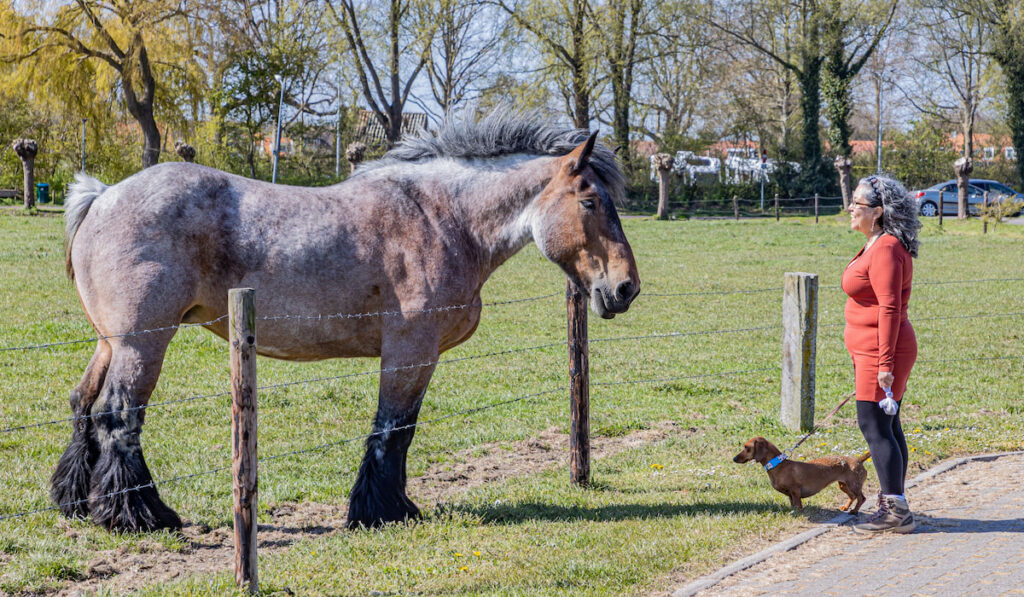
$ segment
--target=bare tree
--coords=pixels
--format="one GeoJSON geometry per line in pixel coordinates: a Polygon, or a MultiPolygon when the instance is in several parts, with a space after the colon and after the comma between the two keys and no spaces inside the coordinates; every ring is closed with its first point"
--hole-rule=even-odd
{"type": "Polygon", "coordinates": [[[591,20],[588,16],[588,0],[559,0],[551,2],[543,0],[490,0],[508,14],[515,24],[535,37],[542,45],[550,59],[568,74],[570,80],[568,94],[570,115],[576,127],[586,129],[590,128],[592,102],[595,86],[593,71],[595,37],[591,20]]]}
{"type": "Polygon", "coordinates": [[[327,6],[344,33],[363,95],[373,114],[385,130],[387,144],[392,147],[401,137],[404,108],[409,99],[413,84],[427,63],[431,44],[438,25],[428,23],[418,30],[414,17],[415,0],[389,0],[385,3],[368,2],[357,7],[356,0],[328,0],[327,6]],[[374,58],[377,43],[386,48],[383,58],[374,58]],[[383,15],[376,13],[380,9],[385,10],[383,15]],[[373,28],[374,22],[379,22],[379,27],[373,28]],[[403,59],[406,69],[403,75],[403,59]]]}
{"type": "Polygon", "coordinates": [[[984,20],[942,0],[917,0],[914,8],[921,35],[925,40],[918,55],[912,57],[918,70],[913,93],[904,90],[907,98],[921,111],[959,126],[963,138],[962,155],[964,159],[956,168],[958,180],[958,218],[967,218],[967,182],[973,166],[974,134],[978,112],[983,103],[993,95],[993,85],[985,76],[991,66],[991,60],[985,51],[986,38],[991,34],[991,25],[984,20]]]}
{"type": "Polygon", "coordinates": [[[467,100],[471,100],[482,82],[490,76],[495,64],[500,57],[502,32],[508,26],[506,13],[480,0],[438,0],[434,3],[423,5],[419,19],[424,23],[435,21],[437,29],[427,54],[426,70],[433,98],[444,113],[467,100]]]}

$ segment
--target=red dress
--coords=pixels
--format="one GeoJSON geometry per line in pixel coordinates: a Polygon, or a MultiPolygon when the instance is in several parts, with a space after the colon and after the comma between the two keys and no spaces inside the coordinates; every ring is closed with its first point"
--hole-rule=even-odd
{"type": "Polygon", "coordinates": [[[878,384],[877,375],[880,370],[891,371],[895,378],[891,389],[896,400],[900,400],[905,391],[908,378],[917,356],[916,336],[907,316],[913,269],[912,258],[900,242],[891,235],[883,234],[866,250],[862,248],[844,270],[841,285],[848,298],[844,311],[846,323],[844,335],[845,343],[854,363],[856,396],[857,401],[879,402],[886,396],[878,384]]]}

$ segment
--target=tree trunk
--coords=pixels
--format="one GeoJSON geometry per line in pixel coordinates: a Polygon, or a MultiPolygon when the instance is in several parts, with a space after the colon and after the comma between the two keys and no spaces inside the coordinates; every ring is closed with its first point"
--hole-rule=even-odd
{"type": "Polygon", "coordinates": [[[672,156],[666,153],[660,153],[652,156],[652,162],[657,170],[659,183],[659,198],[657,212],[657,219],[662,220],[668,219],[668,198],[669,174],[673,166],[673,160],[672,156]]]}
{"type": "Polygon", "coordinates": [[[973,163],[971,159],[965,157],[961,157],[954,162],[954,168],[957,180],[958,192],[958,219],[966,219],[968,216],[968,190],[969,178],[973,170],[973,163]]]}
{"type": "Polygon", "coordinates": [[[38,148],[36,141],[29,139],[16,139],[12,144],[12,148],[22,161],[24,177],[24,209],[30,209],[35,206],[34,185],[34,160],[37,154],[38,148]]]}
{"type": "Polygon", "coordinates": [[[844,210],[848,209],[851,201],[852,190],[851,171],[852,161],[847,157],[839,156],[834,159],[834,164],[839,174],[840,185],[844,210]]]}
{"type": "Polygon", "coordinates": [[[824,191],[826,181],[820,179],[823,170],[821,144],[819,136],[821,67],[822,61],[821,57],[805,51],[802,72],[798,74],[801,95],[802,127],[802,141],[803,153],[801,165],[801,176],[803,184],[803,192],[810,193],[824,191]]]}
{"type": "MultiPolygon", "coordinates": [[[[141,97],[137,95],[133,82],[135,78],[132,73],[122,72],[122,87],[125,97],[125,103],[129,112],[139,124],[143,134],[144,142],[142,161],[142,168],[147,168],[158,163],[161,144],[161,135],[154,117],[155,80],[152,75],[145,46],[141,46],[138,52],[138,80],[142,85],[142,93],[141,97]]],[[[137,40],[141,45],[141,38],[137,40]]]]}

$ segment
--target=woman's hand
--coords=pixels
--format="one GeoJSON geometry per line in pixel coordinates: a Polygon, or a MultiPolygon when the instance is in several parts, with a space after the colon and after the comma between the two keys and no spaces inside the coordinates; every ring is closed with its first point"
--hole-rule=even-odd
{"type": "Polygon", "coordinates": [[[877,377],[879,385],[883,389],[887,388],[891,388],[894,381],[894,377],[892,373],[887,371],[879,371],[877,377]]]}

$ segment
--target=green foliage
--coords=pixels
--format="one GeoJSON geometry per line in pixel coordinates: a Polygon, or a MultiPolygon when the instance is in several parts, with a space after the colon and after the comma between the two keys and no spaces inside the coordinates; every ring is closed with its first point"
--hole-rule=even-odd
{"type": "Polygon", "coordinates": [[[891,173],[909,189],[930,186],[941,181],[953,178],[953,163],[958,155],[949,138],[938,124],[923,120],[914,121],[910,130],[906,132],[897,132],[892,135],[889,147],[883,146],[883,168],[891,173]]]}

